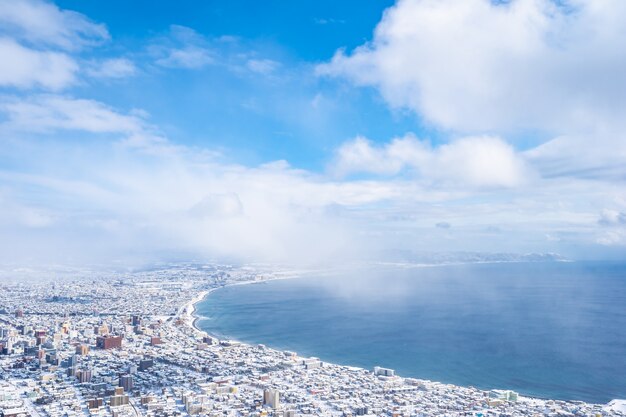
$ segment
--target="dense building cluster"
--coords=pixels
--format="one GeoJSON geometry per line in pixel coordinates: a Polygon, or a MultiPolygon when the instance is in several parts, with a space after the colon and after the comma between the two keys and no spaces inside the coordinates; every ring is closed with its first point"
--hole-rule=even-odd
{"type": "Polygon", "coordinates": [[[393,370],[377,367],[373,371],[322,362],[316,358],[300,357],[295,353],[218,339],[194,328],[193,305],[214,289],[228,285],[297,276],[301,272],[282,268],[263,266],[234,267],[219,265],[172,265],[148,271],[94,275],[56,282],[30,280],[0,285],[0,417],[74,417],[78,416],[149,417],[198,415],[203,416],[379,416],[398,417],[423,416],[624,416],[619,402],[606,406],[583,403],[524,398],[511,391],[486,391],[397,376],[393,370]]]}

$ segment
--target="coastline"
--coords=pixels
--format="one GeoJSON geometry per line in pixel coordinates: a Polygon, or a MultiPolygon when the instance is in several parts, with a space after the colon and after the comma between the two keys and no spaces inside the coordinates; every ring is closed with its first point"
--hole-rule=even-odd
{"type": "MultiPolygon", "coordinates": [[[[183,311],[185,318],[185,323],[195,332],[204,336],[208,336],[215,339],[220,340],[237,342],[249,346],[253,346],[253,344],[245,342],[241,342],[224,335],[219,336],[203,330],[198,326],[198,321],[204,317],[199,315],[196,304],[203,301],[214,292],[222,288],[231,287],[237,285],[242,285],[259,284],[276,280],[303,278],[303,274],[302,275],[289,276],[257,279],[251,280],[234,282],[200,292],[184,306],[183,311]]],[[[526,395],[519,393],[519,400],[524,402],[547,401],[584,402],[588,404],[594,404],[613,409],[625,409],[626,400],[620,399],[614,399],[606,404],[583,401],[576,399],[557,399],[534,394],[526,395]]],[[[447,266],[454,266],[460,264],[412,264],[408,267],[424,267],[447,266]]],[[[488,392],[493,389],[496,390],[501,388],[494,387],[479,388],[481,391],[488,392]]],[[[467,388],[467,386],[438,382],[449,386],[455,386],[459,388],[467,388]]],[[[349,366],[333,362],[323,361],[333,366],[349,366]]],[[[503,262],[477,262],[481,264],[501,263],[503,262]]],[[[425,380],[425,381],[437,383],[437,381],[433,381],[425,380]]],[[[366,371],[366,368],[359,368],[366,371]]],[[[509,388],[502,388],[505,390],[509,388]]],[[[407,267],[407,265],[402,266],[407,267]]]]}
{"type": "MultiPolygon", "coordinates": [[[[271,281],[289,279],[301,278],[301,276],[295,276],[291,277],[284,277],[256,280],[251,280],[232,283],[200,292],[182,308],[182,312],[184,315],[184,322],[195,332],[202,335],[206,335],[215,339],[220,340],[220,337],[209,333],[201,329],[197,325],[197,321],[203,316],[199,316],[196,312],[197,311],[196,304],[203,301],[211,294],[217,290],[232,286],[258,284],[271,281]]],[[[550,400],[550,398],[533,397],[529,396],[519,395],[519,401],[531,402],[539,400],[550,400]]],[[[338,366],[347,366],[349,365],[344,365],[323,361],[331,365],[338,366]]],[[[367,369],[359,367],[351,367],[357,369],[361,369],[367,372],[367,369]]],[[[621,405],[624,400],[615,400],[621,405]]],[[[250,346],[252,346],[248,343],[236,341],[250,346]]],[[[436,381],[428,381],[432,382],[444,384],[440,382],[436,381]]],[[[224,339],[235,341],[234,339],[224,339]]],[[[451,384],[445,384],[446,385],[457,385],[451,384]]],[[[428,265],[432,266],[436,265],[428,265]]]]}
{"type": "Polygon", "coordinates": [[[179,314],[185,323],[187,325],[195,332],[209,336],[219,340],[220,338],[203,330],[198,327],[197,323],[203,316],[198,315],[196,305],[197,304],[203,301],[212,293],[220,289],[240,285],[245,285],[258,284],[272,281],[302,278],[302,275],[295,275],[293,276],[275,277],[271,278],[254,280],[241,281],[230,283],[203,291],[199,293],[183,306],[181,308],[179,314]]]}

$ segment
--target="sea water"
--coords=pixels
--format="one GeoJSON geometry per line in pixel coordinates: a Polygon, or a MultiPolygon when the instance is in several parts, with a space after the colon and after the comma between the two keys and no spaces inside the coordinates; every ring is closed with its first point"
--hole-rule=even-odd
{"type": "Polygon", "coordinates": [[[228,287],[216,291],[198,305],[199,327],[212,334],[251,343],[262,343],[274,348],[295,351],[301,355],[316,356],[325,361],[369,368],[377,365],[394,369],[400,375],[486,389],[496,388],[511,389],[530,396],[604,403],[614,398],[626,398],[626,263],[510,263],[410,268],[402,267],[371,267],[297,279],[228,287]]]}

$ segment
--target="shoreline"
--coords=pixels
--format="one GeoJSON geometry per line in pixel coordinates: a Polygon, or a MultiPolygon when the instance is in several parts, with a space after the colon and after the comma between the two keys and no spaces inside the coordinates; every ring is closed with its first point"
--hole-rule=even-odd
{"type": "Polygon", "coordinates": [[[194,331],[214,338],[219,340],[221,338],[216,335],[211,334],[198,327],[197,323],[202,317],[197,312],[196,304],[197,304],[203,301],[212,293],[220,289],[241,285],[248,285],[265,283],[272,281],[303,278],[300,274],[294,276],[276,277],[272,278],[256,280],[240,281],[227,284],[206,290],[199,293],[182,307],[179,314],[186,324],[194,331]]]}
{"type": "MultiPolygon", "coordinates": [[[[185,322],[194,332],[211,337],[219,341],[231,341],[250,346],[254,344],[212,334],[198,327],[197,323],[202,317],[197,312],[196,304],[203,301],[214,292],[220,289],[240,285],[246,285],[266,283],[270,281],[303,278],[302,274],[294,276],[278,277],[265,279],[242,281],[230,283],[203,291],[199,293],[183,307],[182,312],[185,316],[185,322]]],[[[575,403],[579,402],[594,405],[598,405],[604,408],[619,409],[626,413],[626,399],[614,398],[605,404],[589,402],[575,399],[560,399],[549,397],[544,397],[535,395],[531,396],[519,393],[518,402],[551,401],[562,401],[570,403],[575,403]]],[[[472,386],[463,386],[439,381],[423,380],[425,381],[443,384],[460,388],[475,388],[481,391],[488,392],[495,390],[511,390],[508,388],[480,388],[472,386]]],[[[413,268],[445,266],[455,266],[469,264],[465,263],[451,264],[411,264],[401,266],[413,268]]],[[[321,361],[333,366],[357,368],[369,372],[369,369],[361,367],[356,367],[328,361],[321,361]]],[[[519,263],[516,261],[510,261],[498,262],[489,261],[485,262],[475,262],[479,264],[506,263],[519,263]]],[[[278,352],[281,349],[269,348],[278,352]]],[[[381,266],[389,266],[389,264],[384,264],[381,266]]],[[[406,378],[399,375],[396,375],[401,378],[406,378]]]]}

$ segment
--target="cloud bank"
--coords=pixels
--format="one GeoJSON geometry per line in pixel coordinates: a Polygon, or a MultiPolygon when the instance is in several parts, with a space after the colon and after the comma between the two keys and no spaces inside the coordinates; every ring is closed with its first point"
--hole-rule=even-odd
{"type": "MultiPolygon", "coordinates": [[[[164,36],[148,39],[139,51],[122,51],[119,57],[102,56],[91,51],[113,41],[105,25],[47,2],[31,0],[0,1],[0,235],[0,259],[28,262],[161,259],[183,254],[188,257],[316,263],[375,258],[379,253],[399,249],[434,251],[563,252],[569,256],[621,255],[626,247],[626,147],[624,143],[624,42],[626,7],[615,0],[590,3],[531,0],[492,2],[485,0],[402,0],[386,11],[371,41],[352,51],[339,50],[331,60],[315,67],[323,82],[342,80],[376,89],[390,107],[407,109],[432,126],[441,138],[433,140],[419,132],[379,138],[350,134],[336,146],[318,145],[325,152],[319,168],[302,169],[287,160],[242,164],[226,149],[213,147],[211,132],[186,143],[175,130],[140,108],[107,102],[104,88],[132,76],[139,84],[143,76],[193,70],[195,77],[218,66],[248,81],[264,78],[274,82],[286,73],[296,78],[301,72],[239,43],[231,50],[220,50],[218,45],[237,43],[233,38],[208,38],[189,28],[173,25],[164,36]],[[105,83],[99,95],[89,96],[84,86],[105,83]],[[528,131],[541,138],[525,142],[528,131]]],[[[282,117],[310,115],[319,107],[333,108],[329,94],[318,92],[301,107],[282,104],[282,117]]],[[[252,97],[238,105],[263,111],[252,97]]],[[[264,138],[252,137],[245,143],[252,147],[264,138]]],[[[306,120],[314,129],[319,119],[306,120]]]]}
{"type": "Polygon", "coordinates": [[[623,24],[626,13],[626,5],[618,0],[592,2],[539,0],[520,0],[505,2],[481,0],[402,0],[386,11],[375,31],[373,40],[349,53],[339,49],[330,63],[317,67],[320,74],[345,77],[359,85],[369,85],[377,88],[390,105],[408,108],[435,124],[458,131],[510,131],[516,129],[538,129],[561,133],[564,126],[577,129],[599,129],[608,124],[624,126],[622,115],[626,107],[626,80],[618,75],[626,71],[626,50],[620,46],[626,44],[626,30],[623,24]]]}

